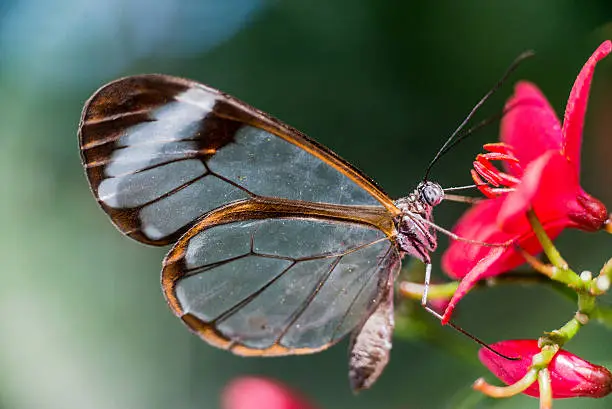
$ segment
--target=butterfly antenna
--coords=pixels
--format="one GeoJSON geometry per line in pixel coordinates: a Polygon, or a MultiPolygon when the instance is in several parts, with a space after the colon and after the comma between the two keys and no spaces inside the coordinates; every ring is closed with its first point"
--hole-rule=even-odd
{"type": "MultiPolygon", "coordinates": [[[[497,82],[479,101],[446,141],[437,153],[428,166],[423,180],[427,180],[430,172],[433,166],[440,158],[444,154],[448,151],[447,149],[456,136],[460,133],[482,105],[505,83],[508,78],[519,66],[523,61],[531,57],[536,53],[530,50],[519,55],[507,69],[501,78],[497,82]]],[[[467,133],[467,135],[463,136],[462,140],[474,132],[472,131],[467,133]]]]}
{"type": "MultiPolygon", "coordinates": [[[[449,321],[447,325],[470,339],[498,356],[505,359],[513,361],[520,360],[520,357],[511,357],[507,356],[496,350],[480,339],[474,335],[465,330],[461,327],[449,321]]],[[[442,315],[437,312],[427,305],[424,305],[423,308],[428,312],[438,319],[442,321],[442,315]]]]}
{"type": "Polygon", "coordinates": [[[517,105],[511,105],[500,112],[489,117],[483,120],[474,126],[470,128],[458,136],[452,143],[447,146],[441,154],[441,157],[448,152],[468,137],[475,133],[486,126],[492,123],[496,122],[500,120],[517,105]]]}

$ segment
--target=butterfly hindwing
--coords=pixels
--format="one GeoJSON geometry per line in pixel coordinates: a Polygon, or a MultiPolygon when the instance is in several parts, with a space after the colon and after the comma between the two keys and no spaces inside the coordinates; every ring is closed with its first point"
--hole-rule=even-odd
{"type": "Polygon", "coordinates": [[[213,212],[185,234],[167,255],[162,273],[162,287],[172,309],[192,330],[209,343],[242,355],[284,355],[316,352],[332,345],[356,327],[378,304],[382,290],[387,288],[389,277],[396,273],[400,257],[394,244],[382,230],[370,225],[322,216],[300,217],[300,212],[281,205],[274,211],[252,213],[245,206],[213,212]]]}

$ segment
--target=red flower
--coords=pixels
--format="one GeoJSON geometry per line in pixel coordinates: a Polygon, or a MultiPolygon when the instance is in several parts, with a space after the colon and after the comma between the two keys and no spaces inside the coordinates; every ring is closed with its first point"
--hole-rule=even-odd
{"type": "MultiPolygon", "coordinates": [[[[479,183],[489,183],[480,189],[492,199],[483,200],[464,214],[455,227],[454,233],[468,239],[490,243],[516,243],[533,255],[542,250],[526,217],[526,211],[532,208],[550,237],[555,239],[567,226],[593,232],[603,228],[608,218],[606,207],[602,203],[585,192],[579,185],[580,153],[583,125],[592,77],[596,63],[612,51],[612,42],[606,40],[592,55],[581,70],[570,93],[562,126],[548,102],[536,86],[527,82],[520,82],[506,105],[508,111],[501,123],[501,144],[484,145],[489,153],[479,155],[474,164],[473,178],[479,183]],[[491,160],[501,160],[505,166],[505,172],[499,171],[491,164],[491,160]]],[[[462,281],[445,311],[443,323],[447,322],[457,303],[478,280],[500,274],[524,263],[524,258],[512,247],[487,247],[454,240],[442,258],[442,267],[449,276],[462,281]]]]}
{"type": "MultiPolygon", "coordinates": [[[[589,397],[600,398],[609,394],[612,390],[612,373],[604,367],[593,364],[565,350],[560,350],[551,361],[548,367],[550,374],[553,398],[589,397]]],[[[517,382],[525,375],[530,368],[533,356],[541,351],[536,340],[507,340],[491,345],[496,351],[508,356],[520,356],[521,360],[513,361],[502,358],[484,347],[479,352],[479,359],[492,373],[505,383],[509,385],[517,382]]],[[[534,397],[539,397],[539,387],[537,380],[523,392],[528,395],[534,397]]]]}
{"type": "Polygon", "coordinates": [[[298,394],[285,386],[277,382],[263,378],[253,377],[243,377],[235,380],[228,384],[222,393],[221,402],[223,409],[315,409],[309,404],[298,394]]]}

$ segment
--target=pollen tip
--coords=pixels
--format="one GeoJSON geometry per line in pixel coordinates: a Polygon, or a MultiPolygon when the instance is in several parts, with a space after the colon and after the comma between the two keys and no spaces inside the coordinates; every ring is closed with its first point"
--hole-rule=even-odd
{"type": "Polygon", "coordinates": [[[612,215],[610,215],[608,219],[604,222],[604,230],[612,234],[612,215]]]}
{"type": "Polygon", "coordinates": [[[610,283],[610,278],[606,275],[602,275],[598,276],[595,282],[595,284],[598,290],[602,292],[605,292],[609,290],[611,282],[610,283]]]}

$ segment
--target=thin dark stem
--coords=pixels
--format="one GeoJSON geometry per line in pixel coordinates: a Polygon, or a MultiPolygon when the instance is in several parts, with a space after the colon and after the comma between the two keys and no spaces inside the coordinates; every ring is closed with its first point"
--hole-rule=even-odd
{"type": "MultiPolygon", "coordinates": [[[[508,360],[520,360],[520,357],[510,357],[503,354],[496,350],[480,339],[474,335],[469,332],[465,330],[461,327],[449,321],[446,325],[450,326],[452,328],[467,337],[481,346],[487,349],[498,356],[508,360]]],[[[430,307],[426,305],[422,307],[428,312],[438,319],[442,321],[442,315],[441,315],[430,307]]]]}

